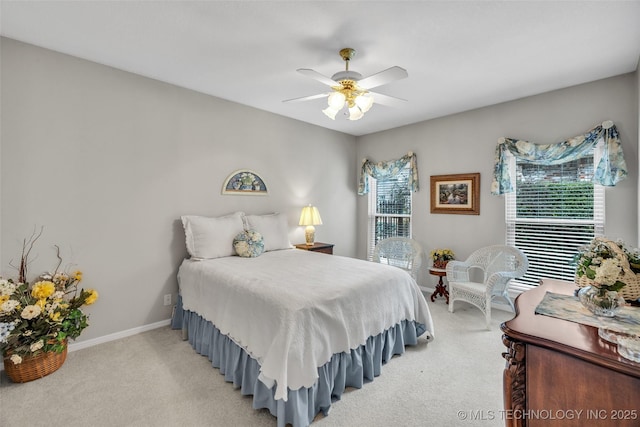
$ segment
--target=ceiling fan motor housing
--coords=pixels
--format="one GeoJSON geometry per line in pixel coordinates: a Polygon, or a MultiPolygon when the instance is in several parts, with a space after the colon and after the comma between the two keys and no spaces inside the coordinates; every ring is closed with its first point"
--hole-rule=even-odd
{"type": "Polygon", "coordinates": [[[344,71],[340,71],[336,73],[331,77],[333,81],[339,82],[343,80],[351,80],[356,81],[361,80],[363,76],[359,73],[355,71],[346,70],[344,71]]]}

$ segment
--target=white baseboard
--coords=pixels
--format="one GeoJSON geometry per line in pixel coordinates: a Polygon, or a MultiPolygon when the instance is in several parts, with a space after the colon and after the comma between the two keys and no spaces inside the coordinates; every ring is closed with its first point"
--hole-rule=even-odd
{"type": "Polygon", "coordinates": [[[167,319],[158,322],[122,331],[88,340],[70,344],[68,347],[68,351],[74,351],[94,346],[100,344],[116,340],[151,330],[166,326],[171,324],[171,319],[167,319]]]}
{"type": "MultiPolygon", "coordinates": [[[[171,319],[167,319],[151,324],[145,325],[138,327],[91,339],[77,343],[73,343],[68,346],[68,351],[70,352],[94,346],[100,344],[116,340],[151,330],[170,325],[171,323],[171,319]]],[[[0,364],[0,372],[4,370],[4,364],[0,364]]]]}
{"type": "MultiPolygon", "coordinates": [[[[495,309],[513,313],[510,306],[505,303],[499,302],[492,302],[492,309],[495,309]]],[[[435,290],[435,287],[431,287],[420,285],[418,286],[424,294],[429,303],[430,301],[430,297],[435,290]]],[[[509,289],[509,295],[513,301],[517,295],[518,296],[520,292],[513,293],[509,289]]],[[[443,297],[438,295],[436,300],[443,297]]]]}

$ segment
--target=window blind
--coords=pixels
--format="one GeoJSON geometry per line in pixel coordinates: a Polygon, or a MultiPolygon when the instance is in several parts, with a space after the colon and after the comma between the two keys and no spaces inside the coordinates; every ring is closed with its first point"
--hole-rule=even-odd
{"type": "Polygon", "coordinates": [[[411,237],[411,227],[412,193],[409,187],[410,168],[405,167],[396,175],[383,179],[377,179],[370,178],[370,187],[368,203],[369,207],[368,242],[368,259],[371,260],[375,246],[380,240],[390,237],[411,237]]]}
{"type": "Polygon", "coordinates": [[[513,288],[523,290],[538,285],[542,278],[551,278],[573,281],[575,272],[574,257],[579,247],[591,241],[594,236],[604,235],[604,187],[592,184],[594,157],[598,157],[599,149],[587,157],[557,165],[538,165],[521,162],[510,156],[510,167],[515,178],[515,191],[505,195],[507,230],[506,240],[508,245],[516,246],[528,256],[529,268],[525,276],[514,281],[513,288]]]}

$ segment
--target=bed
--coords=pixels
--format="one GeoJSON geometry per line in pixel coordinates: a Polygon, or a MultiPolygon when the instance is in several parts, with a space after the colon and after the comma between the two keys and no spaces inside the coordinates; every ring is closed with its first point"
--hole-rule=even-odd
{"type": "MultiPolygon", "coordinates": [[[[245,395],[252,395],[254,409],[266,408],[276,417],[278,426],[290,424],[296,427],[309,425],[318,413],[328,414],[331,404],[340,397],[347,387],[358,388],[380,374],[381,366],[395,355],[404,353],[404,346],[417,344],[419,335],[428,341],[434,338],[432,321],[427,304],[414,279],[405,271],[389,266],[351,258],[292,249],[283,244],[284,248],[272,249],[254,257],[233,256],[197,257],[192,256],[182,262],[178,272],[179,296],[172,323],[173,327],[182,329],[185,337],[197,352],[207,356],[216,368],[245,395]]],[[[246,218],[242,226],[247,228],[246,218]]]]}

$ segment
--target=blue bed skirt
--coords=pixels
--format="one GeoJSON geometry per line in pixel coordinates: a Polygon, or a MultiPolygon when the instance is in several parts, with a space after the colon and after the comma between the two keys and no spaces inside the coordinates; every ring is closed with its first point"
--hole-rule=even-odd
{"type": "Polygon", "coordinates": [[[260,371],[260,364],[213,325],[196,313],[182,309],[182,302],[179,296],[172,320],[172,327],[187,332],[183,335],[199,354],[207,356],[215,368],[244,395],[253,395],[253,409],[267,408],[276,418],[278,427],[283,427],[288,423],[296,427],[304,427],[309,425],[319,412],[328,415],[332,402],[340,399],[346,387],[361,388],[365,382],[370,382],[381,373],[381,367],[395,355],[403,354],[405,345],[416,345],[418,336],[425,332],[425,326],[411,321],[403,321],[380,334],[368,338],[365,344],[349,352],[335,353],[329,362],[318,368],[318,380],[313,386],[293,391],[288,389],[288,401],[274,399],[275,387],[267,388],[258,378],[260,371]]]}

